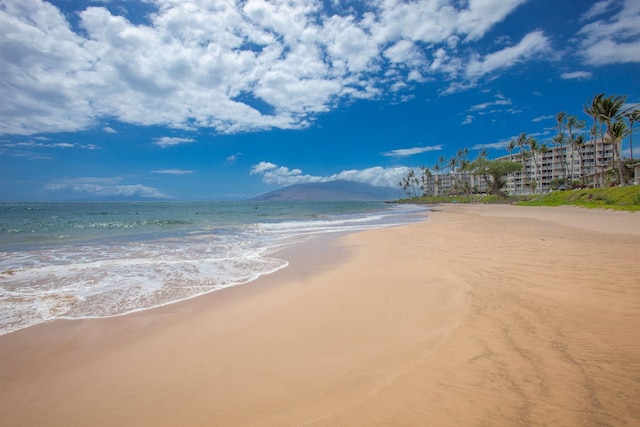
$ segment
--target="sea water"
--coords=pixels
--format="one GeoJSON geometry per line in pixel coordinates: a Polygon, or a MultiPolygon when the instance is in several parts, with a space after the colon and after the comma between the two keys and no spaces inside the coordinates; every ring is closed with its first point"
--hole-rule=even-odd
{"type": "Polygon", "coordinates": [[[287,266],[287,262],[276,255],[278,249],[301,242],[318,235],[392,226],[423,220],[425,209],[415,206],[365,202],[102,202],[98,203],[0,203],[0,335],[55,319],[79,319],[117,316],[170,304],[231,286],[243,284],[287,266]]]}

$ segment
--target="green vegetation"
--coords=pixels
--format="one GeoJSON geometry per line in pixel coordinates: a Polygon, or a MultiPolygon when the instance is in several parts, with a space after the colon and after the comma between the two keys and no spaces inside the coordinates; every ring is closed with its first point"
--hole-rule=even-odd
{"type": "Polygon", "coordinates": [[[422,166],[408,171],[398,184],[412,200],[424,203],[439,203],[453,200],[490,203],[484,193],[503,197],[502,203],[511,203],[535,197],[536,203],[553,205],[557,193],[552,194],[548,200],[540,195],[552,190],[600,189],[607,194],[587,196],[587,201],[579,202],[573,199],[557,203],[599,207],[622,206],[621,209],[636,209],[637,203],[634,195],[623,200],[608,195],[611,187],[632,185],[634,166],[639,162],[633,158],[633,136],[634,124],[640,121],[640,104],[626,104],[626,96],[608,95],[601,92],[583,106],[583,111],[594,121],[589,130],[585,121],[561,111],[555,114],[558,134],[541,142],[523,132],[503,145],[509,155],[504,159],[490,160],[485,149],[480,150],[475,160],[469,159],[469,148],[460,149],[450,160],[441,156],[432,168],[422,166]],[[628,141],[630,158],[622,158],[625,137],[628,141]],[[510,193],[531,195],[518,197],[506,193],[507,188],[510,193]]]}
{"type": "Polygon", "coordinates": [[[483,157],[481,157],[469,164],[468,171],[474,175],[482,176],[489,187],[489,192],[493,195],[498,195],[502,197],[507,197],[507,194],[501,190],[506,184],[506,177],[510,174],[522,170],[522,165],[508,160],[489,160],[483,157]]]}
{"type": "Polygon", "coordinates": [[[556,191],[542,195],[518,196],[483,195],[459,196],[424,196],[398,200],[399,203],[434,204],[449,203],[513,204],[524,206],[575,206],[589,208],[601,208],[630,211],[640,211],[640,186],[629,186],[625,187],[619,187],[556,191]]]}
{"type": "Polygon", "coordinates": [[[619,187],[573,190],[552,192],[527,201],[518,202],[519,205],[528,206],[551,206],[570,205],[591,208],[602,208],[633,211],[640,211],[640,186],[629,186],[625,187],[619,187]]]}
{"type": "Polygon", "coordinates": [[[524,201],[530,200],[533,196],[508,196],[504,197],[499,195],[481,194],[472,194],[474,195],[442,196],[423,196],[397,200],[398,203],[429,204],[454,203],[459,203],[468,204],[472,203],[491,204],[513,204],[524,201]]]}

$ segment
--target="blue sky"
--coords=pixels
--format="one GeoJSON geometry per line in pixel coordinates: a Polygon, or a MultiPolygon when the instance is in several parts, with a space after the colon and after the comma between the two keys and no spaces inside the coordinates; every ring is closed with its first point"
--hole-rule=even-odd
{"type": "Polygon", "coordinates": [[[201,200],[244,199],[291,184],[343,179],[393,187],[410,168],[434,165],[440,156],[450,157],[466,146],[473,158],[480,148],[488,148],[491,158],[505,155],[504,143],[524,131],[547,143],[555,133],[554,115],[561,110],[586,120],[581,107],[597,93],[627,95],[629,104],[640,102],[640,8],[638,0],[420,0],[322,0],[215,0],[79,1],[0,0],[0,171],[0,201],[71,200],[120,197],[201,200]]]}

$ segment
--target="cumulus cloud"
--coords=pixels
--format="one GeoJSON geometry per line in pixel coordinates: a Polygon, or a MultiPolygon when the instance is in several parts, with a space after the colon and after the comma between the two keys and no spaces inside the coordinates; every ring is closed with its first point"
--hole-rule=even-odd
{"type": "Polygon", "coordinates": [[[279,166],[270,162],[263,161],[253,166],[251,170],[251,174],[261,175],[264,182],[274,185],[282,185],[286,186],[298,184],[309,183],[327,182],[339,180],[344,180],[370,184],[371,185],[385,187],[396,187],[398,182],[408,173],[409,168],[402,166],[384,168],[379,166],[357,170],[346,170],[336,174],[325,176],[318,176],[303,174],[302,170],[296,168],[292,169],[284,166],[279,166]]]}
{"type": "MultiPolygon", "coordinates": [[[[184,129],[209,128],[224,134],[275,128],[292,129],[308,127],[316,116],[350,100],[395,96],[400,101],[409,97],[402,93],[416,83],[444,75],[452,92],[473,86],[478,78],[529,59],[546,48],[547,39],[540,31],[528,35],[517,45],[492,53],[474,56],[476,42],[526,0],[453,0],[427,1],[389,0],[367,3],[362,12],[335,4],[329,14],[325,2],[307,0],[292,2],[287,0],[230,2],[155,0],[153,12],[131,23],[129,14],[117,15],[115,10],[91,1],[76,11],[63,11],[42,0],[5,0],[0,11],[0,62],[4,84],[0,88],[0,134],[27,134],[81,130],[97,126],[105,118],[138,125],[156,125],[184,129]],[[74,15],[73,23],[66,17],[74,15]]],[[[155,142],[164,147],[190,141],[162,139],[155,142]]]]}
{"type": "Polygon", "coordinates": [[[585,25],[578,34],[582,39],[582,54],[586,62],[593,65],[600,65],[620,63],[640,62],[640,21],[640,3],[636,0],[625,0],[620,2],[604,1],[597,2],[583,16],[583,20],[589,20],[597,17],[598,19],[585,25]],[[611,11],[615,11],[611,17],[611,11]]]}
{"type": "Polygon", "coordinates": [[[83,177],[68,180],[64,180],[47,184],[42,188],[46,192],[53,192],[68,191],[76,193],[80,193],[94,197],[108,197],[119,196],[149,198],[166,198],[170,197],[155,188],[139,184],[122,184],[120,178],[83,177]]]}
{"type": "Polygon", "coordinates": [[[382,187],[396,187],[398,182],[409,172],[410,168],[402,166],[388,167],[386,168],[378,166],[359,170],[347,170],[330,176],[325,179],[328,181],[343,180],[359,182],[382,187]]]}
{"type": "Polygon", "coordinates": [[[322,182],[327,181],[322,177],[308,175],[304,175],[300,169],[290,169],[284,166],[279,166],[269,162],[261,162],[258,164],[253,166],[251,170],[251,174],[257,174],[262,175],[263,181],[269,184],[282,185],[288,186],[296,184],[322,182]]]}
{"type": "Polygon", "coordinates": [[[254,165],[251,169],[251,174],[261,174],[270,170],[277,168],[277,165],[270,162],[267,162],[263,161],[258,164],[254,165]]]}

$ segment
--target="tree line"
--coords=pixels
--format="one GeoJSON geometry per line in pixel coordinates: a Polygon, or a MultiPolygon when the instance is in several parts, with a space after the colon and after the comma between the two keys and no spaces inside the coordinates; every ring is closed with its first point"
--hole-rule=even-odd
{"type": "MultiPolygon", "coordinates": [[[[631,178],[630,167],[635,162],[633,158],[633,127],[640,119],[640,110],[637,104],[625,108],[627,96],[607,95],[599,93],[583,106],[583,111],[593,120],[587,135],[585,131],[587,123],[575,116],[562,111],[556,114],[557,133],[550,141],[555,149],[551,167],[552,171],[561,170],[561,176],[553,179],[550,184],[552,189],[565,189],[603,186],[607,175],[610,185],[627,185],[631,178]],[[587,179],[584,152],[587,146],[593,147],[595,157],[593,179],[589,186],[587,179]],[[604,165],[597,153],[608,143],[612,145],[612,160],[604,165]],[[630,159],[622,159],[622,143],[627,136],[629,140],[630,159]],[[570,162],[561,151],[561,147],[570,147],[570,162]],[[574,163],[578,160],[579,180],[574,180],[574,163]]],[[[539,161],[543,154],[553,150],[550,146],[523,132],[506,144],[505,148],[511,160],[489,160],[486,149],[482,149],[474,161],[469,160],[469,148],[460,149],[450,160],[441,155],[434,167],[421,166],[417,171],[411,170],[398,184],[410,198],[422,195],[445,195],[443,176],[447,174],[451,184],[446,195],[474,194],[479,191],[470,176],[480,177],[486,182],[488,193],[506,196],[503,190],[509,175],[523,171],[520,182],[520,194],[525,191],[538,192],[542,191],[541,165],[539,161]],[[527,168],[527,159],[532,159],[533,171],[527,168]]]]}

